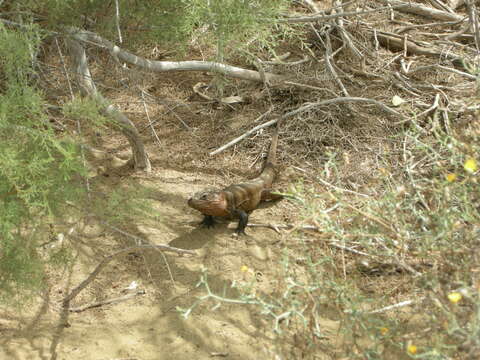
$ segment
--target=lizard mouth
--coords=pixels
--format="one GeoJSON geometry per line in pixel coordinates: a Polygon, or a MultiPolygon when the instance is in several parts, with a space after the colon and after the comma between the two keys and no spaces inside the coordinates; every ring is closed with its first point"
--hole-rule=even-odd
{"type": "Polygon", "coordinates": [[[228,212],[226,209],[226,205],[224,200],[218,199],[220,200],[202,200],[191,198],[188,201],[188,205],[206,215],[219,216],[227,216],[228,212]]]}

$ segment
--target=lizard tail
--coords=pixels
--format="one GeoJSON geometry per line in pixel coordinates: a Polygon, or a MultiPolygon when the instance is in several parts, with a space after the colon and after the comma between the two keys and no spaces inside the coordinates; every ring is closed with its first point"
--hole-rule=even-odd
{"type": "Polygon", "coordinates": [[[276,124],[276,128],[273,136],[272,139],[268,155],[266,160],[265,165],[270,164],[274,166],[276,165],[276,161],[277,147],[279,134],[280,124],[282,118],[280,117],[277,122],[276,124]]]}

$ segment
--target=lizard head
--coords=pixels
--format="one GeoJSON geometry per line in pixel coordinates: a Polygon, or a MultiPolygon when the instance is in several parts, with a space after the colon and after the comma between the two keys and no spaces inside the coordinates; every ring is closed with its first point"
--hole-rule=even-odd
{"type": "Polygon", "coordinates": [[[220,216],[226,216],[229,214],[227,208],[227,203],[224,192],[208,190],[196,193],[188,200],[188,205],[193,208],[199,211],[205,215],[220,216]]]}

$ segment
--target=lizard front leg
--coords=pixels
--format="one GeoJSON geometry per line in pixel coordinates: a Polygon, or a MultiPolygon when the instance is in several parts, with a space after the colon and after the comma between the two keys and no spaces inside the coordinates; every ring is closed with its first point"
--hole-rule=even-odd
{"type": "Polygon", "coordinates": [[[209,228],[214,227],[214,226],[216,223],[213,217],[214,216],[208,215],[204,215],[204,219],[201,221],[200,225],[209,228]]]}
{"type": "Polygon", "coordinates": [[[237,235],[246,235],[245,230],[246,227],[248,223],[249,214],[246,212],[242,210],[239,209],[235,211],[235,215],[239,218],[239,221],[237,229],[235,231],[237,235]]]}

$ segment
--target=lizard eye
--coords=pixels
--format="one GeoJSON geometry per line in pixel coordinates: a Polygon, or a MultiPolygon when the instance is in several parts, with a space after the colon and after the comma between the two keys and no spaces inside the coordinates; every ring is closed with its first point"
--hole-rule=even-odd
{"type": "Polygon", "coordinates": [[[206,200],[207,198],[207,194],[203,194],[200,198],[202,200],[206,200]]]}

